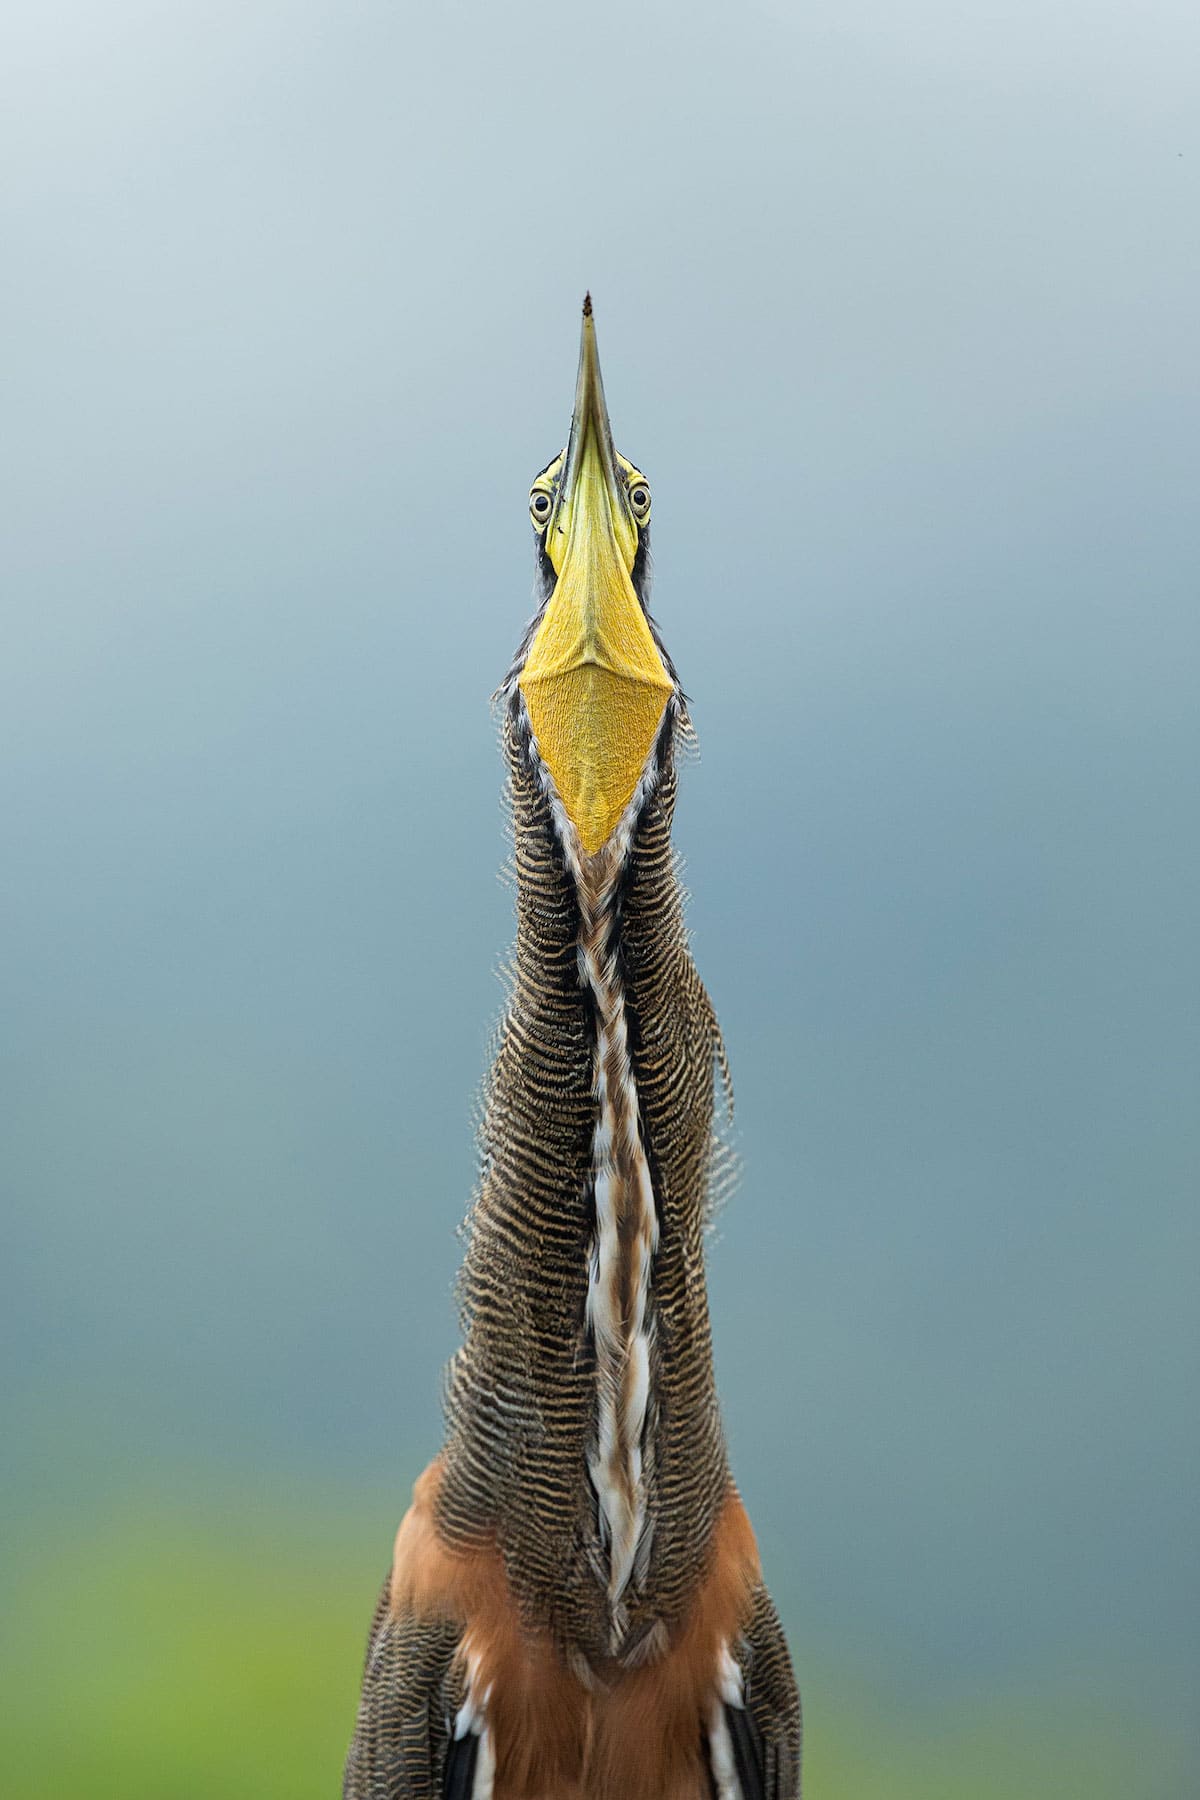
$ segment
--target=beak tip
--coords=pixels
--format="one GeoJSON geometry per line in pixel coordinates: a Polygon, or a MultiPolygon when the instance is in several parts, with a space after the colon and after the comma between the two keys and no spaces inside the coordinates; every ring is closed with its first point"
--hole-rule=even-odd
{"type": "Polygon", "coordinates": [[[592,303],[590,291],[586,291],[583,302],[583,315],[585,319],[592,317],[592,303]]]}

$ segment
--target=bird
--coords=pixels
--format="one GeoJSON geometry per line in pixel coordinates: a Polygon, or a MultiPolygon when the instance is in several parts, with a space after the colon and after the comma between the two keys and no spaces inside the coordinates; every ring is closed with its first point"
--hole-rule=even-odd
{"type": "Polygon", "coordinates": [[[729,1074],[717,1016],[690,954],[672,832],[678,765],[692,733],[687,700],[649,605],[649,480],[613,447],[590,296],[586,296],[568,445],[535,476],[529,496],[538,606],[497,695],[516,880],[516,949],[481,1121],[481,1163],[458,1288],[463,1337],[446,1373],[444,1445],[416,1482],[369,1631],[357,1720],[344,1772],[343,1800],[792,1800],[800,1794],[801,1708],[788,1645],[764,1580],[754,1533],[731,1473],[714,1375],[704,1251],[720,1161],[719,1098],[729,1074]]]}

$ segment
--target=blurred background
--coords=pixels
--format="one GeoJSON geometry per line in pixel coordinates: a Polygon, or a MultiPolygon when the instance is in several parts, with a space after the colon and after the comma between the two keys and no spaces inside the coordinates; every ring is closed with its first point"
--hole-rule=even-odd
{"type": "Polygon", "coordinates": [[[3,1510],[0,1519],[0,1785],[7,1796],[314,1797],[337,1793],[368,1618],[411,1481],[439,1443],[439,1372],[457,1337],[451,1287],[475,1168],[471,1117],[512,923],[490,697],[532,608],[527,482],[566,439],[582,291],[591,286],[617,440],[655,485],[656,612],[692,698],[703,758],[686,770],[678,819],[696,946],[734,1060],[743,1179],[711,1245],[712,1306],[729,1436],[802,1679],[812,1800],[996,1795],[1181,1798],[1198,1792],[1200,1078],[1196,479],[1200,352],[1200,18],[1190,0],[628,4],[581,9],[325,0],[45,0],[6,10],[0,58],[4,260],[3,625],[0,678],[3,1510]]]}

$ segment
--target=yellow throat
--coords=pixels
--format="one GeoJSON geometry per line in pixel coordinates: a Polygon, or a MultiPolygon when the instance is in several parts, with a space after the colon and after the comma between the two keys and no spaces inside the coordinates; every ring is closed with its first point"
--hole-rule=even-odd
{"type": "Polygon", "coordinates": [[[568,448],[535,484],[532,499],[535,529],[539,527],[538,506],[546,510],[544,545],[557,577],[519,678],[539,752],[588,856],[603,847],[632,798],[654,744],[673,686],[631,579],[639,542],[639,510],[648,519],[649,494],[644,477],[614,451],[600,374],[590,300],[585,300],[576,402],[568,448]]]}

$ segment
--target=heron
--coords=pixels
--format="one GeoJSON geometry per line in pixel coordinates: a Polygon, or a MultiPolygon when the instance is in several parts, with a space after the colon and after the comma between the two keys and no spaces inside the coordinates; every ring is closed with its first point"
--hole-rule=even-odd
{"type": "Polygon", "coordinates": [[[690,954],[671,836],[679,753],[691,730],[686,699],[649,605],[649,480],[613,446],[590,297],[586,298],[568,445],[534,479],[529,497],[539,604],[498,694],[511,809],[518,924],[511,987],[482,1113],[481,1164],[459,1285],[463,1337],[446,1376],[444,1445],[416,1483],[369,1632],[358,1717],[344,1775],[344,1800],[787,1800],[800,1793],[801,1711],[788,1646],[761,1570],[755,1535],[731,1473],[714,1375],[704,1256],[714,1178],[718,1089],[728,1073],[716,1014],[690,954]]]}

